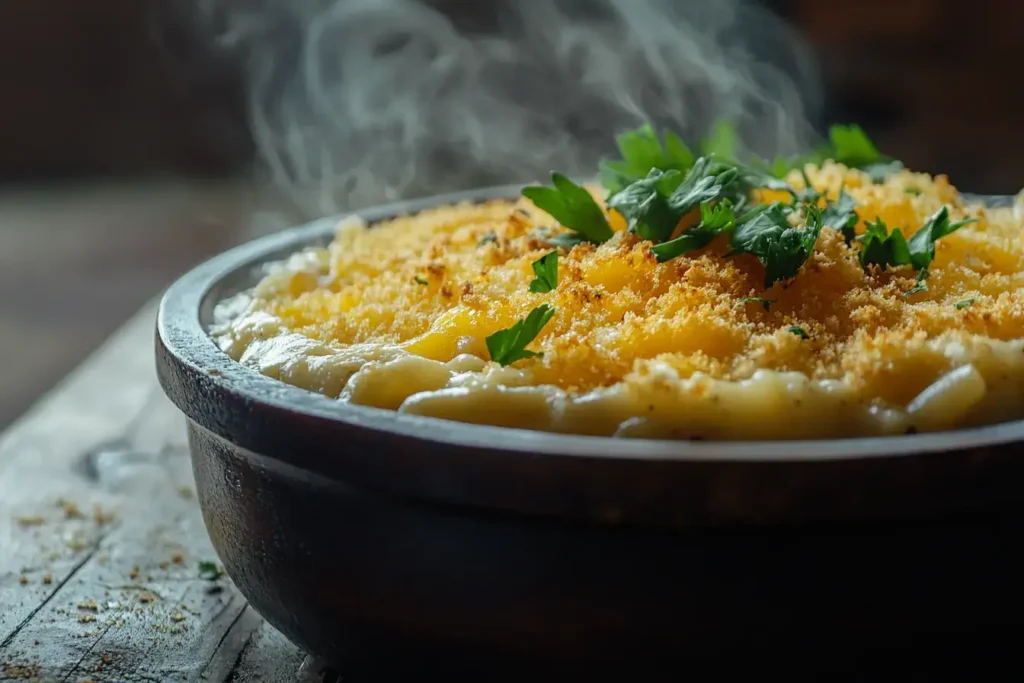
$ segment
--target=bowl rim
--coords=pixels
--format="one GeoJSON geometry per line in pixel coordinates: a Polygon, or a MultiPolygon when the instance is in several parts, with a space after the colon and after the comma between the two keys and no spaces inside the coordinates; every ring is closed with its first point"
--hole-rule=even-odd
{"type": "MultiPolygon", "coordinates": [[[[258,267],[282,255],[331,238],[339,222],[354,217],[373,223],[443,205],[515,198],[524,185],[518,184],[476,189],[387,204],[320,219],[255,239],[215,255],[182,276],[164,292],[157,314],[157,340],[161,353],[158,367],[169,362],[203,378],[203,382],[222,395],[229,395],[251,406],[263,406],[323,423],[339,427],[353,427],[436,444],[483,449],[500,453],[636,461],[725,462],[819,462],[900,457],[1002,445],[1024,440],[1024,419],[968,429],[923,434],[833,439],[758,441],[695,441],[619,438],[545,432],[466,423],[407,414],[385,409],[350,404],[267,377],[237,362],[220,350],[203,326],[202,310],[211,307],[209,298],[214,289],[227,278],[258,267]]],[[[216,432],[216,422],[185,400],[174,400],[189,418],[216,432]]],[[[170,395],[163,371],[161,367],[160,380],[170,395]]]]}

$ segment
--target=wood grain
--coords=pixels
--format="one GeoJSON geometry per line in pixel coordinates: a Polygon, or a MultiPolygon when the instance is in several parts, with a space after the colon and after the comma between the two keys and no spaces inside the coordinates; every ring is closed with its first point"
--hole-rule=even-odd
{"type": "Polygon", "coordinates": [[[194,495],[182,417],[157,388],[152,357],[153,305],[149,306],[0,439],[0,681],[30,679],[45,681],[259,681],[305,683],[323,679],[319,669],[252,610],[227,577],[212,581],[199,577],[197,562],[215,559],[194,495]]]}

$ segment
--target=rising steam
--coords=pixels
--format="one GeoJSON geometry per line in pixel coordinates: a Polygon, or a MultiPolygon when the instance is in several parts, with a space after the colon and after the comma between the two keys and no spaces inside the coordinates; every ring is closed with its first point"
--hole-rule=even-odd
{"type": "Polygon", "coordinates": [[[746,0],[512,0],[480,2],[401,0],[203,0],[204,20],[219,46],[243,58],[248,77],[249,118],[262,169],[308,215],[322,215],[392,199],[503,183],[542,180],[552,168],[586,178],[595,172],[597,160],[613,149],[613,133],[646,120],[671,127],[688,137],[703,135],[714,120],[728,117],[740,127],[746,146],[763,154],[794,151],[811,142],[817,82],[810,55],[797,37],[778,17],[746,0]]]}

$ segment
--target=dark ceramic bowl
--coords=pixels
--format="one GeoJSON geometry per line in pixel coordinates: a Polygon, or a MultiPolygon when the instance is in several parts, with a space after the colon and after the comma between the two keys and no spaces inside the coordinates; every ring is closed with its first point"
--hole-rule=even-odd
{"type": "MultiPolygon", "coordinates": [[[[1021,622],[1024,604],[1018,578],[1024,568],[1015,550],[1024,466],[1022,421],[944,434],[824,441],[748,443],[643,441],[547,434],[450,422],[341,403],[257,374],[226,357],[206,334],[215,302],[255,284],[261,264],[332,237],[336,218],[266,237],[222,254],[184,276],[166,292],[158,315],[157,364],[162,388],[186,415],[199,498],[211,539],[230,576],[256,609],[294,642],[357,677],[384,680],[439,674],[487,680],[526,674],[532,679],[619,675],[641,666],[675,674],[709,662],[718,669],[774,661],[792,674],[827,655],[849,657],[886,644],[1021,622]]],[[[370,222],[448,202],[514,196],[518,188],[500,188],[384,207],[359,214],[370,222]]]]}

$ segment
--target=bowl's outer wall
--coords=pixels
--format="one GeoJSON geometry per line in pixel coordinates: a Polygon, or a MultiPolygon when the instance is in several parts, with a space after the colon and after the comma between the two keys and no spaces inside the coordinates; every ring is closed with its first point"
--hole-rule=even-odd
{"type": "Polygon", "coordinates": [[[191,422],[189,432],[198,493],[210,536],[231,577],[259,612],[296,643],[353,673],[368,672],[371,680],[419,680],[424,670],[436,675],[475,674],[478,680],[495,680],[495,666],[511,675],[516,666],[529,668],[530,680],[600,678],[653,662],[676,674],[711,656],[720,674],[731,665],[766,667],[765,656],[777,657],[783,666],[817,666],[820,658],[849,656],[848,647],[907,645],[906,633],[956,633],[983,626],[1020,624],[1024,612],[1023,557],[1014,550],[1021,528],[1008,520],[968,519],[949,524],[787,528],[727,531],[647,529],[617,525],[546,522],[515,515],[488,515],[407,502],[370,493],[241,449],[191,422]],[[721,660],[742,653],[747,662],[721,660]]]}

